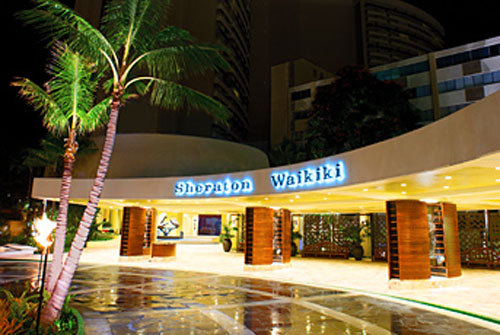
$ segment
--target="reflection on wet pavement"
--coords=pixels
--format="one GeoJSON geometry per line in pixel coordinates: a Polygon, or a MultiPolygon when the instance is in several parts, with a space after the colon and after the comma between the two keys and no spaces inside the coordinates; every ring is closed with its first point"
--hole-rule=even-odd
{"type": "MultiPolygon", "coordinates": [[[[137,268],[122,266],[81,266],[74,277],[72,293],[76,295],[72,304],[84,315],[88,334],[243,334],[247,335],[306,334],[454,334],[499,334],[492,328],[487,328],[438,313],[391,300],[381,299],[346,291],[338,291],[295,284],[193,272],[137,268]]],[[[19,262],[0,262],[0,279],[3,285],[11,285],[14,281],[23,282],[37,277],[37,263],[19,262]]]]}

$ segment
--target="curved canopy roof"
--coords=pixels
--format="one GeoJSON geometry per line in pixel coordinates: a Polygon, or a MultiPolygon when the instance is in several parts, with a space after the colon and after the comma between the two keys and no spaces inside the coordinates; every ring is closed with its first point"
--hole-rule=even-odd
{"type": "MultiPolygon", "coordinates": [[[[429,125],[398,137],[335,156],[288,166],[218,175],[183,177],[113,179],[106,180],[101,202],[102,206],[139,206],[154,207],[170,211],[207,213],[241,211],[248,206],[264,206],[288,208],[294,212],[385,212],[385,201],[395,199],[420,199],[429,201],[445,201],[457,204],[459,210],[500,209],[500,91],[455,113],[429,125]]],[[[38,178],[34,180],[33,197],[56,199],[59,193],[59,179],[38,178]]],[[[92,183],[92,179],[74,179],[71,194],[73,201],[83,203],[87,197],[92,183]]]]}

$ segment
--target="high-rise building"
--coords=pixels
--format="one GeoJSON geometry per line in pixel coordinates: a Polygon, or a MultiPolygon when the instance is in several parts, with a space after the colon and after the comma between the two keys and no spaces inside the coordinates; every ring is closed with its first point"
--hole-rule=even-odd
{"type": "Polygon", "coordinates": [[[360,45],[359,50],[362,54],[362,64],[367,67],[372,67],[397,61],[442,49],[444,45],[444,28],[432,16],[417,8],[401,1],[387,0],[359,0],[355,6],[358,23],[358,37],[360,45]]]}
{"type": "MultiPolygon", "coordinates": [[[[425,12],[400,0],[286,0],[260,1],[252,1],[252,74],[250,82],[251,94],[249,113],[250,123],[249,137],[251,142],[264,149],[268,149],[276,132],[270,128],[272,123],[271,90],[272,82],[270,69],[277,65],[303,58],[330,73],[336,73],[342,66],[357,64],[369,67],[401,60],[433,51],[442,49],[444,30],[438,22],[425,12]]],[[[290,87],[298,85],[289,81],[290,87]]]]}

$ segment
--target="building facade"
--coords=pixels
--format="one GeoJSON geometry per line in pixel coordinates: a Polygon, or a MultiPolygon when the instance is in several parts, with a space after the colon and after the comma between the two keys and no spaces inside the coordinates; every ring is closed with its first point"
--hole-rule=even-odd
{"type": "Polygon", "coordinates": [[[276,131],[271,129],[272,119],[272,97],[273,81],[271,68],[280,64],[303,58],[330,73],[335,73],[343,66],[356,64],[369,67],[401,60],[438,50],[443,48],[443,29],[438,22],[425,12],[400,0],[331,0],[327,1],[315,0],[278,0],[268,1],[252,1],[252,21],[251,98],[249,110],[250,123],[249,140],[254,144],[264,149],[272,148],[275,140],[271,138],[276,131]]]}
{"type": "Polygon", "coordinates": [[[371,72],[382,80],[392,80],[396,81],[411,91],[413,96],[412,103],[421,111],[420,122],[423,125],[448,115],[472,103],[500,90],[500,36],[493,38],[439,51],[393,63],[371,68],[371,72]]]}
{"type": "MultiPolygon", "coordinates": [[[[410,102],[418,109],[419,125],[423,126],[457,111],[495,92],[500,90],[500,36],[489,39],[435,52],[372,68],[370,70],[378,79],[383,80],[396,81],[411,92],[412,98],[410,102]]],[[[272,148],[281,143],[284,138],[300,141],[303,131],[307,128],[308,116],[317,91],[322,87],[334,83],[334,77],[311,81],[293,85],[287,76],[280,74],[290,63],[285,63],[272,68],[271,114],[272,118],[270,134],[272,148]],[[288,89],[282,88],[288,85],[288,89]]]]}

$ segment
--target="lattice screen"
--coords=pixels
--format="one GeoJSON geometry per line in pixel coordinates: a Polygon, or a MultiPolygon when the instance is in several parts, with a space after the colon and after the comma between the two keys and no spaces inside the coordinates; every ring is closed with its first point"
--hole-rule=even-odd
{"type": "Polygon", "coordinates": [[[372,260],[387,260],[387,232],[386,213],[374,213],[371,217],[371,228],[372,250],[372,260]]]}
{"type": "Polygon", "coordinates": [[[350,242],[344,240],[342,230],[348,227],[359,225],[359,214],[330,215],[309,214],[304,216],[304,245],[310,245],[325,241],[329,242],[333,242],[340,246],[350,246],[350,242]]]}
{"type": "Polygon", "coordinates": [[[468,249],[473,248],[482,247],[485,240],[486,235],[485,230],[485,217],[484,212],[458,212],[458,221],[460,244],[460,248],[462,252],[468,249]]]}
{"type": "Polygon", "coordinates": [[[304,233],[303,242],[305,246],[314,244],[325,241],[333,241],[332,228],[332,223],[333,215],[323,215],[309,214],[304,216],[304,233]]]}
{"type": "Polygon", "coordinates": [[[488,212],[488,225],[489,239],[490,245],[492,244],[496,244],[500,243],[500,212],[490,212],[492,211],[488,212]]]}
{"type": "Polygon", "coordinates": [[[344,214],[336,216],[337,220],[334,221],[334,233],[335,241],[338,245],[343,246],[349,247],[353,244],[345,240],[343,235],[342,230],[353,226],[359,226],[360,221],[359,214],[344,214]]]}

